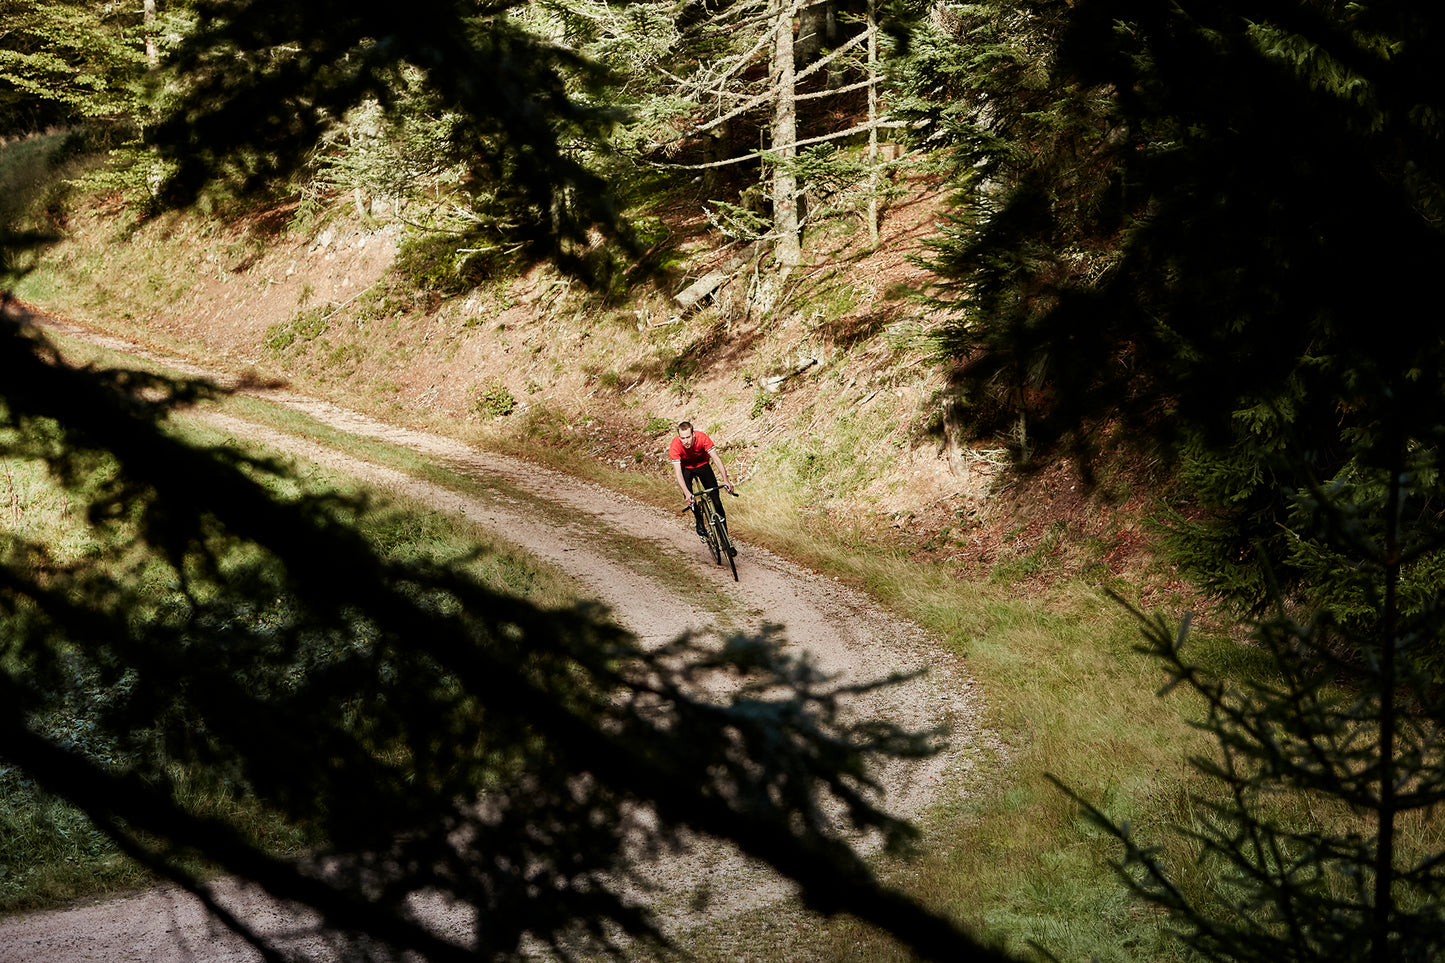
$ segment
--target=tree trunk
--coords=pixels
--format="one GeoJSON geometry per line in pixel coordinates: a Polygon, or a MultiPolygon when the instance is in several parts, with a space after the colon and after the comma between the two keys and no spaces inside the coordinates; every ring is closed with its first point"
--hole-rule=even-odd
{"type": "Polygon", "coordinates": [[[815,61],[825,47],[832,47],[837,41],[836,0],[819,0],[819,2],[804,5],[799,12],[799,25],[794,54],[795,67],[799,69],[815,61]]]}
{"type": "Polygon", "coordinates": [[[156,32],[157,10],[155,0],[143,0],[143,17],[145,40],[144,38],[146,60],[149,68],[153,69],[158,66],[159,60],[158,46],[156,40],[156,32]]]}
{"type": "Polygon", "coordinates": [[[792,4],[786,0],[779,0],[774,51],[774,69],[776,96],[772,137],[774,162],[773,185],[773,226],[777,239],[776,256],[779,264],[785,268],[797,266],[801,261],[798,218],[796,204],[798,189],[790,161],[796,157],[796,128],[795,73],[793,43],[792,4]]]}
{"type": "Polygon", "coordinates": [[[878,160],[877,34],[876,13],[876,0],[868,0],[867,11],[867,29],[869,33],[867,50],[868,104],[868,160],[869,170],[867,215],[870,249],[876,250],[879,243],[878,193],[879,181],[877,168],[878,160]]]}

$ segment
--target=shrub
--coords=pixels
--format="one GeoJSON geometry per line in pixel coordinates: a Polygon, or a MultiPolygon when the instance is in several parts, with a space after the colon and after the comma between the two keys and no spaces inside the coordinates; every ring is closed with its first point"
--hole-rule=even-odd
{"type": "Polygon", "coordinates": [[[479,414],[488,418],[497,418],[509,415],[516,409],[517,399],[503,383],[498,381],[482,390],[474,406],[474,410],[479,414]]]}
{"type": "Polygon", "coordinates": [[[408,236],[400,246],[393,267],[394,272],[417,290],[447,297],[464,294],[499,271],[505,262],[500,251],[493,249],[477,250],[474,240],[452,234],[431,233],[408,236]]]}

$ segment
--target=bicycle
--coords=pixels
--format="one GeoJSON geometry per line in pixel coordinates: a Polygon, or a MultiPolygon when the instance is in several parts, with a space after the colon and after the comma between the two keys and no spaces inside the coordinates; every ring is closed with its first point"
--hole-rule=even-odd
{"type": "MultiPolygon", "coordinates": [[[[710,495],[720,489],[715,487],[694,492],[694,501],[700,505],[704,528],[704,539],[715,564],[722,565],[725,558],[736,582],[738,577],[735,559],[736,551],[732,544],[728,533],[725,519],[720,516],[710,495]]],[[[690,506],[684,505],[682,512],[690,511],[690,506]]],[[[737,497],[736,492],[729,492],[733,497],[737,497]]]]}

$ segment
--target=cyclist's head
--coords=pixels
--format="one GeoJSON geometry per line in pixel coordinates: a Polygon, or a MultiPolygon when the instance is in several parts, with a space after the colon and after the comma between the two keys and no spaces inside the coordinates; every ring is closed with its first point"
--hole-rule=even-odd
{"type": "Polygon", "coordinates": [[[693,441],[693,427],[691,423],[687,421],[679,422],[678,429],[678,434],[685,446],[691,447],[693,441]]]}

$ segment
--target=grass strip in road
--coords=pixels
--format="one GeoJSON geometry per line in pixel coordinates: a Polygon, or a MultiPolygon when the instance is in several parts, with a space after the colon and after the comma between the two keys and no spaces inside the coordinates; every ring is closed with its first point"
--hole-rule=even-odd
{"type": "MultiPolygon", "coordinates": [[[[227,413],[345,452],[348,456],[391,469],[455,493],[524,513],[576,538],[659,587],[659,597],[687,597],[693,607],[709,612],[722,630],[741,624],[745,615],[731,592],[699,576],[696,566],[701,560],[684,557],[653,539],[606,524],[602,516],[547,500],[528,488],[498,475],[477,476],[468,467],[445,464],[445,460],[384,439],[347,433],[289,405],[238,394],[223,401],[227,413]]],[[[595,497],[599,503],[615,496],[611,490],[599,486],[595,497]]],[[[501,533],[491,532],[492,539],[504,537],[501,533]]]]}
{"type": "MultiPolygon", "coordinates": [[[[575,524],[587,526],[586,537],[591,547],[603,550],[609,558],[622,562],[641,576],[658,583],[666,595],[685,596],[714,617],[722,628],[743,624],[746,616],[726,590],[699,578],[691,560],[679,564],[678,555],[643,537],[586,519],[579,522],[577,512],[539,497],[528,489],[495,475],[480,480],[463,469],[442,464],[433,456],[385,440],[337,428],[291,405],[249,393],[228,394],[215,404],[218,409],[237,418],[324,445],[361,460],[395,470],[459,494],[485,501],[500,499],[525,506],[525,513],[562,529],[575,524]]],[[[57,333],[53,338],[75,362],[132,367],[173,377],[184,376],[162,363],[115,352],[57,333]]],[[[599,501],[613,497],[614,486],[597,490],[599,501]]],[[[489,541],[500,537],[492,531],[489,541]]]]}

